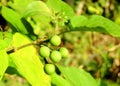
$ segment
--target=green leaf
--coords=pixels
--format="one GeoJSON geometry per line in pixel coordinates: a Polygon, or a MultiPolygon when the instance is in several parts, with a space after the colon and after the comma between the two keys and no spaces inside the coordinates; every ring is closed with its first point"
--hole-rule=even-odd
{"type": "Polygon", "coordinates": [[[11,46],[12,42],[12,33],[8,32],[0,32],[0,50],[5,49],[11,46]]]}
{"type": "Polygon", "coordinates": [[[2,15],[6,20],[9,24],[10,23],[12,30],[16,32],[16,31],[19,32],[23,33],[24,34],[28,34],[28,32],[24,25],[23,24],[21,20],[21,19],[20,15],[11,9],[4,6],[2,8],[2,15]]]}
{"type": "MultiPolygon", "coordinates": [[[[23,24],[27,30],[29,34],[27,35],[31,36],[36,36],[33,31],[33,27],[32,26],[25,18],[21,18],[21,20],[23,24]]],[[[36,38],[37,37],[35,37],[35,38],[36,38]]]]}
{"type": "MultiPolygon", "coordinates": [[[[33,86],[40,86],[38,85],[46,86],[50,86],[50,81],[51,83],[50,77],[44,73],[44,70],[43,65],[39,58],[39,56],[34,46],[32,45],[28,45],[30,46],[27,46],[11,54],[10,53],[10,57],[11,57],[13,61],[16,66],[16,68],[21,75],[27,79],[29,83],[33,86]]],[[[26,36],[19,33],[16,33],[13,37],[13,46],[16,47],[14,48],[19,47],[26,44],[31,43],[30,39],[26,36]]]]}
{"type": "Polygon", "coordinates": [[[0,50],[0,80],[1,80],[8,66],[8,56],[5,50],[0,50]]]}
{"type": "Polygon", "coordinates": [[[41,1],[34,1],[29,4],[28,5],[25,10],[23,14],[22,13],[22,17],[25,17],[37,15],[42,15],[51,16],[51,13],[49,9],[46,4],[41,1]]]}
{"type": "Polygon", "coordinates": [[[71,83],[72,86],[98,86],[97,82],[90,74],[86,72],[82,69],[78,69],[73,67],[60,67],[62,66],[58,67],[65,78],[67,80],[71,83]]]}
{"type": "Polygon", "coordinates": [[[0,50],[5,49],[7,46],[8,48],[8,45],[4,40],[0,40],[0,50]]]}
{"type": "Polygon", "coordinates": [[[13,4],[12,2],[10,3],[9,1],[8,5],[12,8],[16,10],[17,12],[22,13],[23,13],[23,12],[27,5],[33,1],[35,0],[21,0],[23,1],[19,0],[13,0],[13,4]],[[24,3],[21,2],[24,1],[24,3]]]}
{"type": "Polygon", "coordinates": [[[58,86],[71,86],[69,82],[60,76],[56,74],[52,74],[51,76],[52,82],[53,85],[58,86]]]}
{"type": "Polygon", "coordinates": [[[41,35],[44,36],[41,34],[47,34],[45,32],[47,29],[47,32],[51,33],[50,32],[49,30],[48,32],[48,28],[50,31],[51,25],[50,24],[52,13],[45,3],[41,1],[34,1],[29,4],[28,5],[25,10],[23,14],[22,13],[22,18],[24,18],[29,17],[27,18],[30,24],[31,24],[36,35],[41,35]]]}
{"type": "Polygon", "coordinates": [[[74,12],[72,8],[67,4],[61,0],[47,0],[47,4],[53,11],[58,12],[64,15],[65,16],[67,16],[69,18],[73,16],[74,16],[74,12]]]}
{"type": "Polygon", "coordinates": [[[70,23],[69,27],[70,25],[70,30],[73,31],[95,31],[104,33],[109,34],[116,37],[120,37],[120,32],[119,34],[120,30],[120,26],[108,19],[101,16],[95,15],[90,16],[89,18],[87,18],[84,16],[73,16],[75,17],[71,18],[70,23]]]}

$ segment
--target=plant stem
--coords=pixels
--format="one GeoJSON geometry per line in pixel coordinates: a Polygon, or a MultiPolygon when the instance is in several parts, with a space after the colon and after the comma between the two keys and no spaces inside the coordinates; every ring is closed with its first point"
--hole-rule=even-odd
{"type": "Polygon", "coordinates": [[[10,54],[19,50],[23,48],[27,47],[31,45],[35,45],[40,44],[49,40],[49,38],[40,38],[31,43],[26,44],[16,48],[13,47],[12,49],[7,49],[6,53],[7,51],[7,54],[10,54]]]}

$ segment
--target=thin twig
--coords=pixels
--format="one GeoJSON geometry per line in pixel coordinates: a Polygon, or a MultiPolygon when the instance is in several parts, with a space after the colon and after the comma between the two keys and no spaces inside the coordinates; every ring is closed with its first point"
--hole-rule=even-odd
{"type": "Polygon", "coordinates": [[[36,45],[44,42],[50,40],[47,38],[41,38],[39,39],[38,39],[31,43],[26,44],[16,48],[13,47],[12,49],[8,49],[7,52],[7,54],[9,54],[17,51],[23,48],[27,47],[31,45],[36,45]]]}

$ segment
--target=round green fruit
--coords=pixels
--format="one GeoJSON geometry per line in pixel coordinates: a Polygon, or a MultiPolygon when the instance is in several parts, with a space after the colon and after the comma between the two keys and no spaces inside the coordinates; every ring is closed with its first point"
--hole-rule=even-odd
{"type": "Polygon", "coordinates": [[[50,43],[55,46],[59,46],[61,43],[61,39],[58,35],[54,35],[50,40],[50,43]]]}
{"type": "Polygon", "coordinates": [[[44,66],[44,70],[46,74],[50,75],[54,73],[55,71],[55,66],[52,64],[47,64],[44,66]]]}
{"type": "Polygon", "coordinates": [[[59,51],[61,54],[63,58],[64,58],[68,57],[69,53],[68,49],[64,47],[61,47],[59,50],[59,51]]]}
{"type": "Polygon", "coordinates": [[[39,51],[39,52],[41,56],[46,58],[49,57],[50,53],[50,49],[46,46],[42,46],[39,51]]]}
{"type": "Polygon", "coordinates": [[[59,62],[60,61],[62,57],[60,52],[55,50],[53,51],[52,51],[50,55],[50,59],[54,62],[59,62]]]}

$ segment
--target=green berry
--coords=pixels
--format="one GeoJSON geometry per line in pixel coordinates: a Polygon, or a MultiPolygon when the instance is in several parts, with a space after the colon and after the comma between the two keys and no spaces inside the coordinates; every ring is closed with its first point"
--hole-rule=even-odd
{"type": "Polygon", "coordinates": [[[55,35],[50,39],[50,43],[55,46],[59,46],[61,43],[61,38],[59,36],[55,35]]]}
{"type": "Polygon", "coordinates": [[[64,58],[68,57],[69,53],[68,49],[64,47],[61,47],[59,50],[59,51],[61,54],[63,58],[64,58]]]}
{"type": "Polygon", "coordinates": [[[41,56],[47,58],[45,57],[49,57],[50,53],[50,49],[46,46],[42,46],[39,51],[39,52],[41,56]]]}
{"type": "Polygon", "coordinates": [[[60,61],[62,57],[60,52],[55,50],[53,51],[52,51],[50,55],[50,59],[54,62],[59,62],[60,61]]]}
{"type": "Polygon", "coordinates": [[[46,74],[50,75],[54,73],[55,71],[55,66],[52,64],[47,64],[44,66],[44,70],[46,74]]]}

